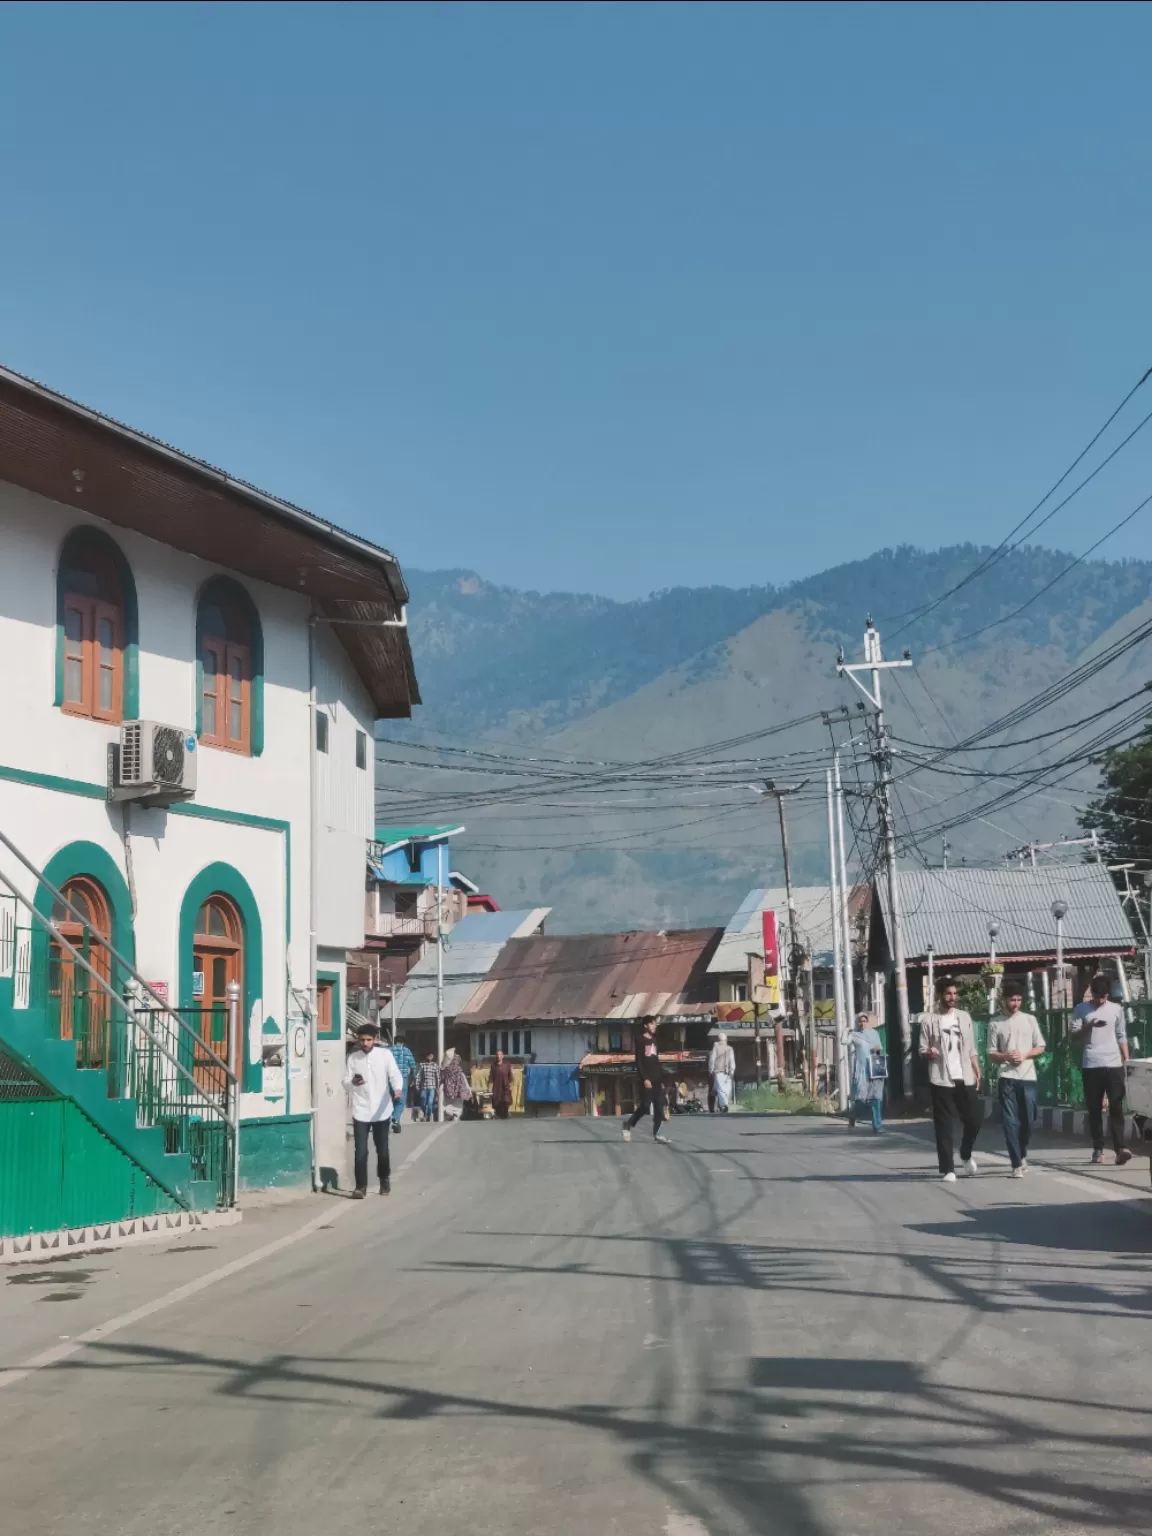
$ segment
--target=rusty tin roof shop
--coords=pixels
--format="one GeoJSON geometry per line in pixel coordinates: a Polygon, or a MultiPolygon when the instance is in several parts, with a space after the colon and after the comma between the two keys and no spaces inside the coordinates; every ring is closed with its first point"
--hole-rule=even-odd
{"type": "Polygon", "coordinates": [[[508,942],[488,975],[458,1019],[460,1023],[479,1024],[508,1021],[575,1022],[638,1018],[650,1013],[662,1018],[711,1016],[717,995],[717,980],[708,975],[708,963],[723,933],[719,927],[693,930],[643,931],[593,935],[519,938],[508,942]]]}
{"type": "Polygon", "coordinates": [[[382,621],[400,619],[409,595],[399,564],[393,554],[298,507],[8,369],[0,368],[0,479],[176,547],[219,566],[310,596],[320,617],[327,620],[356,667],[381,718],[406,717],[420,698],[406,627],[384,627],[382,621]]]}
{"type": "MultiPolygon", "coordinates": [[[[1056,954],[1056,920],[1051,909],[1058,900],[1068,907],[1063,922],[1063,946],[1068,957],[1125,954],[1134,950],[1133,932],[1107,868],[1097,863],[990,868],[927,868],[898,871],[899,892],[908,961],[923,966],[931,945],[936,962],[982,962],[990,956],[989,924],[997,925],[995,944],[998,959],[1046,961],[1056,954]]],[[[871,958],[880,969],[887,963],[888,897],[886,882],[878,880],[873,911],[871,958]]]]}

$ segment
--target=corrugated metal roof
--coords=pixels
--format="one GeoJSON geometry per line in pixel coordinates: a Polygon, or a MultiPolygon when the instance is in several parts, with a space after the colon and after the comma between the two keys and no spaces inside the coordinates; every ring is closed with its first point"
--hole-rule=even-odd
{"type": "MultiPolygon", "coordinates": [[[[455,1017],[460,1014],[491,969],[508,940],[530,934],[539,929],[551,910],[543,907],[535,909],[469,913],[447,935],[444,950],[444,1010],[447,1017],[455,1017]]],[[[436,949],[432,944],[413,968],[396,998],[397,1020],[436,1018],[436,949]]]]}
{"type": "MultiPolygon", "coordinates": [[[[1112,952],[1134,948],[1132,931],[1108,871],[1101,863],[1084,864],[1011,867],[900,870],[898,876],[907,958],[925,961],[930,943],[938,960],[984,957],[990,952],[989,922],[999,924],[996,946],[998,958],[1055,953],[1056,927],[1051,907],[1058,898],[1068,904],[1063,926],[1065,951],[1112,952]]],[[[876,882],[886,930],[890,931],[886,881],[876,882]]]]}
{"type": "Polygon", "coordinates": [[[637,1018],[649,1013],[661,1016],[711,1015],[716,995],[716,983],[707,976],[708,964],[722,931],[712,929],[525,938],[510,941],[460,1017],[460,1022],[479,1023],[520,1020],[598,1020],[637,1018]]]}
{"type": "Polygon", "coordinates": [[[459,824],[436,826],[425,825],[415,826],[379,827],[375,829],[375,842],[389,848],[400,846],[408,842],[417,841],[425,842],[438,841],[463,832],[465,828],[459,824]]]}
{"type": "MultiPolygon", "coordinates": [[[[755,888],[746,897],[725,930],[724,936],[709,966],[710,972],[744,976],[747,971],[747,954],[762,952],[762,912],[775,911],[778,932],[785,944],[788,916],[786,888],[755,888]]],[[[815,963],[821,967],[833,964],[833,943],[831,890],[829,886],[793,887],[798,929],[803,942],[811,946],[815,963]]],[[[866,898],[866,890],[860,888],[851,892],[851,906],[862,904],[866,898]]]]}

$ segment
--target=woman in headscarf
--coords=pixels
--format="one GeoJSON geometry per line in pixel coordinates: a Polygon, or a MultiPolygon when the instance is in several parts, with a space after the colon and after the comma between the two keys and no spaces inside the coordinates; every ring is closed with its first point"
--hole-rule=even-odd
{"type": "Polygon", "coordinates": [[[849,1125],[854,1126],[858,1117],[870,1114],[873,1132],[878,1133],[882,1126],[884,1085],[887,1074],[884,1046],[876,1026],[875,1015],[862,1011],[856,1016],[854,1032],[849,1041],[851,1056],[851,1088],[849,1108],[849,1125]]]}
{"type": "Polygon", "coordinates": [[[717,1111],[723,1113],[728,1111],[729,1104],[734,1096],[735,1076],[735,1057],[733,1048],[729,1045],[726,1033],[720,1032],[708,1059],[708,1069],[717,1111]]]}
{"type": "Polygon", "coordinates": [[[442,1075],[443,1098],[446,1118],[460,1118],[463,1112],[463,1103],[472,1099],[472,1092],[460,1058],[454,1048],[449,1048],[444,1060],[442,1075]]]}

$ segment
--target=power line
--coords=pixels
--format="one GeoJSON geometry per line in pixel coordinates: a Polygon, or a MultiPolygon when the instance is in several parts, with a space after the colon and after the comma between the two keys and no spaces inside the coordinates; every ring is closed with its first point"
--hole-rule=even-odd
{"type": "MultiPolygon", "coordinates": [[[[1084,448],[1043,496],[1008,533],[1002,542],[971,571],[944,593],[920,609],[895,617],[906,620],[894,633],[896,635],[928,615],[994,565],[1017,546],[1010,543],[1084,459],[1152,374],[1150,367],[1129,391],[1084,448]]],[[[1151,411],[1126,438],[1061,502],[1048,513],[1026,536],[1031,536],[1087,485],[1132,439],[1152,418],[1151,411]]]]}

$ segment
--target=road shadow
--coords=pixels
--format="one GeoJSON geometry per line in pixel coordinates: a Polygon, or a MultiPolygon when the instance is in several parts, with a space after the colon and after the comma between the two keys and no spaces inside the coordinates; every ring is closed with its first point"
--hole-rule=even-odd
{"type": "Polygon", "coordinates": [[[249,1361],[230,1354],[105,1341],[53,1369],[73,1373],[133,1372],[166,1380],[174,1400],[193,1391],[248,1405],[259,1415],[286,1406],[316,1415],[318,1425],[353,1405],[383,1421],[497,1423],[519,1435],[518,1425],[547,1424],[609,1440],[634,1473],[713,1536],[840,1536],[845,1530],[875,1533],[904,1529],[909,1514],[936,1506],[948,1530],[1062,1533],[1141,1531],[1152,1528],[1152,1495],[1145,1472],[1151,1446],[1149,1409],[1138,1406],[997,1390],[943,1380],[915,1362],[882,1357],[792,1356],[754,1358],[735,1387],[696,1382],[700,1411],[677,1419],[663,1404],[646,1411],[606,1403],[525,1401],[386,1379],[371,1360],[280,1354],[249,1361]]]}
{"type": "Polygon", "coordinates": [[[1006,1202],[1000,1205],[965,1209],[953,1220],[909,1225],[906,1230],[928,1236],[987,1241],[993,1239],[1014,1244],[1074,1252],[1109,1253],[1143,1256],[1152,1254],[1152,1222],[1143,1203],[1111,1200],[1052,1204],[1006,1202]]]}

